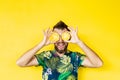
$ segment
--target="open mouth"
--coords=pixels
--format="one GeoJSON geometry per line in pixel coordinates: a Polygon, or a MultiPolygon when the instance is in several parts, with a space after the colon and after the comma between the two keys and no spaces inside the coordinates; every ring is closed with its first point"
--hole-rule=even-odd
{"type": "Polygon", "coordinates": [[[65,45],[65,42],[57,42],[58,47],[60,44],[60,46],[65,45]]]}
{"type": "Polygon", "coordinates": [[[63,50],[65,46],[65,42],[58,42],[57,45],[58,49],[62,50],[62,48],[63,50]]]}

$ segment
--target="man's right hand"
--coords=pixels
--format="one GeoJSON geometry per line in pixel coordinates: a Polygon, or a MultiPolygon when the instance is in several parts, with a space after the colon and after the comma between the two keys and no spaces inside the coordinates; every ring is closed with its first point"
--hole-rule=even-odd
{"type": "Polygon", "coordinates": [[[44,31],[43,29],[43,31],[44,37],[42,43],[42,44],[46,46],[47,45],[54,43],[55,42],[50,41],[49,39],[52,33],[52,30],[49,28],[44,31]]]}
{"type": "Polygon", "coordinates": [[[33,66],[38,65],[38,62],[34,55],[44,46],[52,43],[53,42],[50,42],[49,38],[51,35],[52,31],[49,27],[46,31],[43,31],[44,35],[44,38],[42,42],[34,47],[25,52],[16,62],[17,65],[22,67],[33,66]]]}

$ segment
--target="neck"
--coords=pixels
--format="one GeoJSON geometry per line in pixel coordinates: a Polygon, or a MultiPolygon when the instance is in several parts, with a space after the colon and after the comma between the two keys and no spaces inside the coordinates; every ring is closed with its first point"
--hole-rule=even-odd
{"type": "Polygon", "coordinates": [[[65,53],[66,52],[62,53],[56,52],[59,57],[62,57],[65,53]]]}

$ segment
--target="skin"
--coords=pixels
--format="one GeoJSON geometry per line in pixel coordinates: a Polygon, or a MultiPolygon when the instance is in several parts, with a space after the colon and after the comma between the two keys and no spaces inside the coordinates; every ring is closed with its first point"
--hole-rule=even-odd
{"type": "MultiPolygon", "coordinates": [[[[71,39],[68,41],[63,41],[61,37],[60,38],[57,42],[52,42],[49,40],[50,34],[51,36],[52,30],[50,29],[45,30],[47,31],[43,31],[44,36],[43,41],[42,41],[37,45],[23,54],[17,61],[16,64],[21,67],[33,66],[38,65],[38,62],[34,55],[42,48],[46,46],[46,45],[53,44],[54,44],[55,47],[57,51],[56,53],[57,53],[59,57],[62,57],[64,54],[67,48],[68,44],[68,43],[72,43],[76,44],[82,49],[86,56],[84,59],[84,61],[82,63],[83,66],[88,67],[93,67],[95,68],[100,67],[104,64],[103,63],[99,56],[90,48],[79,38],[77,34],[78,30],[77,28],[75,29],[71,27],[67,27],[70,29],[71,39]]],[[[60,35],[64,32],[68,30],[64,29],[63,30],[55,28],[54,31],[58,33],[60,35]]]]}
{"type": "Polygon", "coordinates": [[[69,42],[65,42],[63,39],[62,41],[61,34],[68,30],[64,29],[65,30],[55,29],[54,29],[54,32],[57,32],[60,36],[59,40],[54,43],[54,45],[58,55],[63,55],[67,49],[68,43],[69,42]]]}

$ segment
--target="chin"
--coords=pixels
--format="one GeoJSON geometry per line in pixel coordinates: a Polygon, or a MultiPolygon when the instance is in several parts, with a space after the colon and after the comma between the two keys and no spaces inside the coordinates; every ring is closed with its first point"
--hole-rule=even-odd
{"type": "Polygon", "coordinates": [[[56,51],[59,52],[61,54],[62,54],[66,51],[62,50],[58,50],[60,51],[56,51]]]}
{"type": "Polygon", "coordinates": [[[62,54],[63,53],[66,51],[66,48],[59,50],[61,49],[58,49],[55,45],[55,49],[57,52],[62,54]]]}
{"type": "Polygon", "coordinates": [[[67,45],[63,47],[65,48],[59,49],[57,45],[54,46],[56,51],[60,53],[65,53],[67,50],[68,44],[65,44],[67,45]]]}

